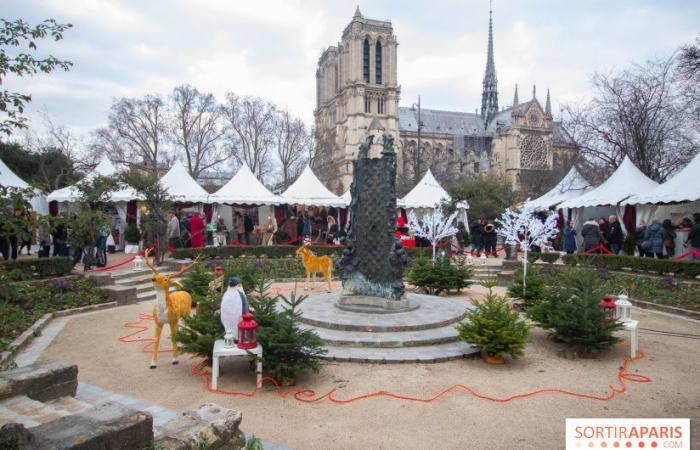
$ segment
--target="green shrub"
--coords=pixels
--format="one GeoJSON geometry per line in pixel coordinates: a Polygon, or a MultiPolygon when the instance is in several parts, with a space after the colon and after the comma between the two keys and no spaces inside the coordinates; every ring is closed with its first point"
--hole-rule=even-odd
{"type": "Polygon", "coordinates": [[[528,252],[527,257],[528,263],[531,264],[537,261],[541,257],[541,253],[539,252],[528,252]]]}
{"type": "Polygon", "coordinates": [[[629,268],[635,271],[655,273],[661,275],[667,274],[671,273],[678,277],[687,278],[691,279],[700,276],[700,264],[690,261],[680,261],[672,259],[661,259],[643,258],[631,256],[586,254],[568,254],[563,257],[564,262],[568,265],[573,266],[578,266],[599,267],[611,270],[620,270],[624,268],[629,268]]]}
{"type": "Polygon", "coordinates": [[[185,291],[189,292],[192,298],[192,303],[194,307],[209,294],[209,284],[214,278],[213,271],[204,263],[198,261],[186,275],[181,283],[185,291]]]}
{"type": "Polygon", "coordinates": [[[264,271],[270,279],[276,279],[301,278],[305,275],[301,260],[288,258],[233,258],[235,259],[224,260],[222,264],[226,279],[232,276],[238,276],[243,282],[244,289],[250,289],[258,272],[264,271]]]}
{"type": "Polygon", "coordinates": [[[555,262],[559,259],[561,255],[559,253],[553,252],[549,252],[551,253],[543,253],[539,254],[539,256],[542,261],[550,264],[555,262]]]}
{"type": "Polygon", "coordinates": [[[508,295],[512,298],[522,298],[525,309],[531,306],[536,302],[540,300],[546,295],[547,287],[544,280],[536,266],[528,266],[527,279],[523,289],[523,268],[521,267],[516,271],[512,285],[508,289],[508,295]]]}
{"type": "Polygon", "coordinates": [[[69,257],[53,257],[49,258],[25,258],[0,262],[0,273],[10,273],[9,278],[13,280],[23,280],[33,278],[44,278],[54,276],[63,276],[71,273],[73,268],[73,260],[69,257]],[[20,275],[16,272],[23,272],[25,275],[20,275]]]}
{"type": "Polygon", "coordinates": [[[437,295],[444,291],[459,290],[470,285],[470,279],[473,273],[472,269],[466,266],[457,266],[450,264],[449,259],[445,258],[439,258],[434,262],[424,258],[419,258],[415,260],[406,273],[406,278],[408,282],[415,286],[423,289],[427,292],[437,295]]]}
{"type": "Polygon", "coordinates": [[[465,322],[460,323],[457,327],[459,334],[460,340],[477,346],[488,355],[500,357],[508,355],[514,358],[521,356],[530,333],[530,326],[522,320],[517,312],[513,311],[508,301],[504,298],[489,292],[484,300],[476,304],[475,309],[470,311],[465,322]]]}
{"type": "Polygon", "coordinates": [[[142,235],[138,227],[135,223],[129,223],[126,228],[124,234],[124,238],[125,242],[136,245],[140,242],[142,235]]]}
{"type": "Polygon", "coordinates": [[[605,311],[598,305],[606,293],[594,271],[564,270],[558,276],[558,282],[556,286],[552,286],[545,297],[530,308],[527,313],[529,317],[544,329],[550,330],[556,341],[566,344],[580,356],[593,355],[609,348],[620,340],[613,334],[623,326],[617,322],[605,322],[605,311]]]}

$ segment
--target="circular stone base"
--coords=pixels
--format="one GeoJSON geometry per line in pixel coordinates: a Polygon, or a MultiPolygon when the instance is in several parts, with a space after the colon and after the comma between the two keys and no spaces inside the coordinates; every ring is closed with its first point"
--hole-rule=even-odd
{"type": "Polygon", "coordinates": [[[420,307],[420,305],[415,299],[411,300],[408,296],[404,296],[401,300],[391,300],[378,297],[355,295],[346,295],[341,297],[338,301],[334,303],[336,307],[342,310],[363,313],[373,313],[378,314],[397,313],[411,311],[420,307]]]}

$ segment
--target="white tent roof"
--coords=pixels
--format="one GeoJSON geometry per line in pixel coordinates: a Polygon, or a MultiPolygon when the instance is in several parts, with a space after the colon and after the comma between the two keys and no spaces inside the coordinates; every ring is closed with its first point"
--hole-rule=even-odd
{"type": "Polygon", "coordinates": [[[182,202],[205,203],[210,203],[210,194],[193,179],[182,163],[178,159],[170,169],[160,180],[161,185],[167,189],[168,193],[175,201],[182,202]]]}
{"type": "Polygon", "coordinates": [[[22,189],[28,188],[29,184],[27,183],[18,176],[0,159],[0,185],[8,187],[14,187],[22,189]]]}
{"type": "MultiPolygon", "coordinates": [[[[73,202],[77,201],[80,194],[75,184],[71,186],[65,187],[52,192],[47,197],[47,201],[68,202],[73,202]]],[[[116,168],[105,155],[97,165],[94,170],[87,175],[83,180],[90,180],[96,176],[112,176],[118,173],[116,168]]],[[[124,189],[118,190],[111,194],[109,201],[114,202],[118,202],[136,200],[140,198],[139,194],[131,187],[125,187],[124,189]]]]}
{"type": "MultiPolygon", "coordinates": [[[[0,185],[7,187],[13,187],[23,189],[30,188],[29,184],[16,175],[1,159],[0,162],[0,185]]],[[[29,200],[33,210],[40,214],[48,214],[48,205],[45,194],[37,189],[35,189],[36,195],[29,200]]]]}
{"type": "Polygon", "coordinates": [[[283,202],[290,204],[296,204],[312,206],[325,206],[342,207],[346,206],[346,202],[341,198],[334,194],[325,187],[315,175],[308,165],[299,177],[281,196],[283,202]]]}
{"type": "Polygon", "coordinates": [[[346,203],[348,205],[350,204],[351,200],[351,196],[350,189],[348,189],[341,197],[346,203]]]}
{"type": "Polygon", "coordinates": [[[700,175],[700,154],[697,154],[689,164],[669,180],[662,184],[649,190],[643,191],[625,200],[622,204],[652,204],[682,202],[689,202],[700,200],[700,182],[698,178],[700,175]]]}
{"type": "Polygon", "coordinates": [[[564,202],[559,205],[562,208],[570,208],[587,207],[609,205],[616,205],[636,193],[648,191],[659,184],[650,179],[639,170],[631,161],[628,157],[626,157],[617,169],[604,183],[582,195],[564,202]]]}
{"type": "Polygon", "coordinates": [[[443,187],[437,181],[429,169],[419,183],[407,194],[402,199],[398,199],[397,204],[399,207],[411,209],[424,208],[433,208],[443,201],[451,201],[451,197],[443,187]]]}
{"type": "Polygon", "coordinates": [[[578,171],[575,167],[572,167],[565,177],[553,188],[550,191],[538,198],[529,202],[529,205],[536,210],[546,210],[567,200],[573,199],[593,189],[593,187],[578,171]]]}
{"type": "Polygon", "coordinates": [[[270,192],[255,176],[245,163],[236,174],[221,188],[218,191],[211,195],[209,200],[216,203],[239,204],[276,205],[281,203],[280,197],[270,192]]]}

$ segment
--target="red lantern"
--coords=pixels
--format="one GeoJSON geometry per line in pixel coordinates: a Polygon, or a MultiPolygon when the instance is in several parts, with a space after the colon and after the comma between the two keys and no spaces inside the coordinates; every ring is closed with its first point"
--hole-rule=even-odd
{"type": "Polygon", "coordinates": [[[257,323],[253,320],[253,315],[250,313],[244,313],[241,321],[238,325],[239,336],[238,341],[238,347],[242,349],[252,349],[257,347],[257,343],[255,333],[255,331],[258,327],[257,323]]]}
{"type": "Polygon", "coordinates": [[[223,270],[221,266],[216,266],[214,270],[214,274],[217,276],[219,276],[223,274],[223,270]]]}
{"type": "Polygon", "coordinates": [[[609,322],[614,322],[616,319],[616,313],[615,296],[611,295],[607,295],[599,304],[599,308],[600,307],[604,310],[605,314],[604,322],[608,323],[609,322]]]}

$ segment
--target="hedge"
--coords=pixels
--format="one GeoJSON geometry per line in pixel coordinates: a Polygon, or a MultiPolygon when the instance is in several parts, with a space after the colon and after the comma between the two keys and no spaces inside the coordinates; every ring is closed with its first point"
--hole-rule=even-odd
{"type": "Polygon", "coordinates": [[[568,254],[563,256],[564,263],[570,266],[584,266],[604,268],[611,270],[618,270],[629,268],[635,271],[639,271],[655,273],[660,275],[673,274],[678,277],[693,279],[700,275],[700,263],[687,261],[680,261],[672,259],[657,259],[628,256],[589,254],[568,254]]]}
{"type": "Polygon", "coordinates": [[[39,258],[26,258],[15,260],[4,261],[0,262],[0,270],[9,273],[17,271],[28,274],[33,278],[43,278],[53,276],[63,276],[71,273],[73,268],[73,258],[62,256],[57,257],[39,258]]]}
{"type": "MultiPolygon", "coordinates": [[[[224,259],[244,256],[253,257],[279,258],[294,257],[296,250],[300,247],[289,245],[277,245],[273,246],[231,246],[177,249],[172,253],[172,257],[176,259],[192,259],[198,256],[208,258],[218,257],[224,259]]],[[[335,260],[340,257],[344,248],[343,246],[324,246],[312,245],[311,248],[316,255],[328,255],[333,256],[335,260]]],[[[407,254],[412,258],[430,256],[432,251],[429,247],[423,248],[405,248],[407,254]]]]}

